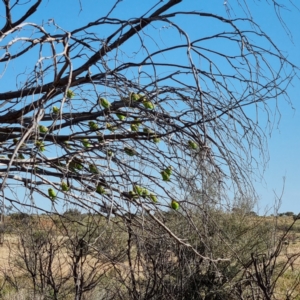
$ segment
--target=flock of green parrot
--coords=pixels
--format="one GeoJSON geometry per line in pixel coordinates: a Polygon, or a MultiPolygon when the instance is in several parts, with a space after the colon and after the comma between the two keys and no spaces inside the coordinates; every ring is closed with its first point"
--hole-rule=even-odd
{"type": "MultiPolygon", "coordinates": [[[[131,199],[133,199],[141,197],[150,199],[154,203],[158,202],[157,196],[142,186],[134,185],[133,190],[128,193],[131,199]]],[[[129,98],[123,98],[121,100],[139,102],[143,105],[145,109],[149,109],[151,110],[155,109],[155,105],[143,95],[134,93],[130,93],[129,98]]],[[[163,181],[169,182],[174,168],[170,166],[160,171],[163,181]]],[[[69,168],[74,171],[83,169],[84,167],[80,161],[74,160],[69,162],[69,168]]],[[[143,128],[143,133],[151,135],[153,143],[159,143],[160,139],[150,128],[143,128]]],[[[138,132],[141,125],[142,125],[139,119],[135,118],[133,122],[131,123],[130,128],[132,132],[138,132]]],[[[111,107],[111,103],[106,99],[102,97],[99,97],[98,104],[105,109],[109,109],[111,107]]],[[[36,148],[41,152],[45,151],[45,143],[41,140],[37,140],[35,143],[36,148]]],[[[123,150],[129,156],[134,156],[138,154],[137,151],[129,147],[125,146],[123,150]]],[[[89,121],[88,126],[91,131],[99,131],[99,125],[94,121],[89,121]]],[[[89,164],[89,171],[93,174],[98,175],[101,173],[95,164],[89,164]]],[[[107,191],[104,186],[98,184],[96,187],[96,192],[101,195],[107,194],[107,191]]],[[[190,140],[186,143],[190,149],[194,150],[198,149],[198,145],[194,140],[190,140]]],[[[180,206],[179,202],[174,199],[171,199],[170,207],[175,210],[179,210],[180,206]]],[[[48,191],[49,198],[54,202],[56,198],[56,193],[53,188],[49,188],[48,191]]],[[[48,133],[49,129],[43,125],[39,125],[38,128],[40,133],[44,134],[48,133]]],[[[67,193],[70,189],[69,185],[62,181],[61,184],[61,190],[67,193]]],[[[84,147],[88,148],[92,146],[87,138],[83,138],[81,142],[84,147]]],[[[121,112],[116,113],[118,120],[122,121],[126,120],[127,116],[121,112]]],[[[106,129],[107,129],[113,132],[119,128],[109,123],[106,123],[106,129]]],[[[76,95],[72,90],[67,90],[67,97],[71,99],[76,95]]],[[[52,109],[53,114],[57,114],[60,112],[60,108],[53,106],[52,109]]],[[[107,152],[107,157],[113,157],[114,155],[113,151],[109,149],[107,152]]],[[[97,132],[99,142],[103,142],[103,137],[101,133],[97,132]]],[[[66,141],[65,146],[70,147],[66,141]]],[[[18,140],[13,142],[18,143],[18,140]]]]}

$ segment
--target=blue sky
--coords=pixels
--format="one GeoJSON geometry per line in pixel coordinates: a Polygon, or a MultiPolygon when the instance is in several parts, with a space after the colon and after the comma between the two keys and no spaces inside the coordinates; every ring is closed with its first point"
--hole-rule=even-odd
{"type": "MultiPolygon", "coordinates": [[[[270,159],[268,166],[264,174],[264,182],[257,182],[255,185],[260,198],[259,207],[262,214],[267,206],[270,210],[268,212],[273,213],[272,206],[274,205],[275,199],[283,193],[281,201],[281,206],[279,211],[284,212],[289,211],[300,212],[300,158],[299,154],[300,146],[300,88],[299,81],[295,80],[294,85],[289,87],[287,93],[292,103],[293,109],[286,102],[282,101],[278,104],[281,115],[277,115],[276,119],[279,123],[275,122],[273,131],[268,140],[270,159]]],[[[279,25],[275,15],[257,7],[254,11],[254,17],[263,29],[295,65],[300,66],[300,33],[299,29],[300,21],[300,12],[295,9],[290,11],[283,11],[282,16],[291,32],[292,37],[288,38],[283,27],[279,25]]]]}
{"type": "MultiPolygon", "coordinates": [[[[290,86],[287,92],[292,103],[292,107],[284,101],[279,101],[278,105],[281,115],[274,114],[274,126],[271,136],[267,131],[270,159],[262,181],[254,182],[260,199],[258,206],[259,212],[263,213],[268,209],[268,213],[272,213],[276,195],[280,195],[284,187],[280,212],[291,211],[300,212],[300,158],[299,154],[300,146],[300,83],[295,80],[294,85],[290,86]]],[[[254,19],[294,64],[300,66],[300,17],[300,12],[295,9],[288,11],[282,11],[282,16],[292,35],[288,37],[283,25],[281,26],[271,6],[262,1],[255,3],[249,0],[248,4],[254,19]]],[[[81,1],[83,10],[80,11],[79,1],[73,0],[63,0],[57,8],[57,1],[50,0],[45,2],[36,14],[31,17],[29,21],[40,23],[52,19],[64,29],[71,30],[79,26],[103,16],[105,12],[109,10],[113,1],[102,1],[100,6],[98,0],[81,1]]],[[[192,6],[194,10],[214,13],[227,16],[224,1],[206,1],[184,0],[175,10],[192,6]]],[[[132,0],[129,7],[127,1],[120,2],[114,16],[127,18],[138,16],[157,1],[150,1],[132,0]]],[[[200,32],[208,32],[211,28],[206,24],[201,28],[194,28],[192,24],[187,24],[191,35],[196,35],[200,32]]],[[[236,17],[240,14],[236,1],[226,1],[235,9],[236,17]]],[[[234,11],[230,15],[234,18],[234,11]]],[[[189,19],[182,22],[188,23],[189,19]]],[[[49,25],[45,24],[45,29],[49,25]]],[[[107,35],[106,31],[103,36],[107,35]]]]}

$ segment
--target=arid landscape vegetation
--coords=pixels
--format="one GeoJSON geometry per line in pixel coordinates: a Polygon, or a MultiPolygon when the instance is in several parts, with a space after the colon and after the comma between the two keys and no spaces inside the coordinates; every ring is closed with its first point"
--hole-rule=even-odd
{"type": "Polygon", "coordinates": [[[203,214],[189,216],[196,227],[202,228],[196,235],[190,232],[190,224],[182,214],[170,211],[156,217],[176,235],[185,236],[184,245],[174,242],[171,235],[162,230],[157,230],[154,220],[137,215],[126,219],[112,218],[109,223],[106,218],[95,215],[85,215],[76,210],[70,210],[61,216],[53,215],[45,216],[15,214],[8,216],[3,243],[0,249],[1,264],[0,289],[1,299],[148,299],[299,299],[300,289],[300,222],[295,215],[289,213],[276,217],[263,217],[240,211],[225,213],[211,211],[206,214],[212,221],[203,223],[203,214]],[[208,260],[203,256],[212,255],[208,260]],[[142,221],[144,229],[139,226],[142,221]],[[201,227],[208,224],[208,228],[201,227]]]}
{"type": "Polygon", "coordinates": [[[88,0],[1,0],[0,5],[0,218],[0,299],[11,300],[283,300],[300,299],[299,274],[300,221],[294,212],[279,214],[283,196],[275,196],[265,216],[255,184],[264,182],[264,174],[269,162],[268,141],[286,109],[294,108],[290,88],[299,86],[299,67],[290,47],[296,45],[291,34],[297,27],[289,28],[285,20],[300,13],[299,4],[292,0],[242,0],[218,1],[174,0],[118,0],[110,1],[88,0]],[[275,216],[267,216],[271,210],[275,216]]]}

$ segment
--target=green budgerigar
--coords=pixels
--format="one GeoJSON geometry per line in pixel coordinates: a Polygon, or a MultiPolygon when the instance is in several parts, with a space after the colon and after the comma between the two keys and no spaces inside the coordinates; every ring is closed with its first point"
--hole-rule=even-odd
{"type": "Polygon", "coordinates": [[[53,106],[52,109],[52,110],[54,114],[58,114],[60,110],[59,109],[57,106],[53,106]]]}
{"type": "Polygon", "coordinates": [[[172,166],[170,166],[164,170],[163,170],[159,173],[162,175],[162,179],[165,181],[169,181],[170,179],[170,177],[172,173],[172,168],[173,170],[172,166]]]}
{"type": "Polygon", "coordinates": [[[54,189],[50,188],[48,190],[48,194],[52,202],[53,201],[54,201],[56,197],[56,193],[55,193],[54,189]]]}
{"type": "Polygon", "coordinates": [[[120,121],[122,121],[126,119],[126,115],[125,115],[121,113],[116,113],[116,115],[120,121]]]}
{"type": "Polygon", "coordinates": [[[131,131],[136,132],[139,130],[139,124],[132,124],[130,125],[131,131]]]}
{"type": "Polygon", "coordinates": [[[131,131],[136,132],[139,130],[139,126],[141,125],[140,119],[138,118],[134,118],[134,122],[130,125],[131,131]]]}
{"type": "Polygon", "coordinates": [[[62,190],[65,191],[69,191],[69,187],[66,182],[62,182],[61,185],[62,190]]]}
{"type": "Polygon", "coordinates": [[[139,196],[133,191],[129,191],[128,196],[129,194],[129,198],[134,199],[138,198],[139,196]]]}
{"type": "Polygon", "coordinates": [[[145,188],[143,188],[142,193],[142,197],[145,198],[149,196],[150,196],[150,194],[149,190],[148,190],[145,188]]]}
{"type": "Polygon", "coordinates": [[[128,147],[124,147],[124,151],[127,155],[131,156],[135,156],[137,153],[135,150],[128,147]]]}
{"type": "Polygon", "coordinates": [[[180,206],[178,202],[176,200],[172,199],[171,204],[172,209],[177,210],[178,210],[180,206]]]}
{"type": "Polygon", "coordinates": [[[156,137],[155,137],[151,140],[155,143],[158,144],[160,142],[160,138],[156,137]]]}
{"type": "Polygon", "coordinates": [[[100,173],[98,169],[94,164],[90,164],[89,167],[90,172],[94,174],[99,174],[100,173]]]}
{"type": "Polygon", "coordinates": [[[107,109],[108,108],[112,105],[111,104],[107,99],[100,97],[98,101],[100,106],[101,106],[107,109]]]}
{"type": "MultiPolygon", "coordinates": [[[[13,144],[15,145],[20,141],[16,138],[13,139],[13,144]]],[[[22,144],[21,144],[20,148],[26,148],[26,144],[24,143],[22,144]]]]}
{"type": "Polygon", "coordinates": [[[144,129],[143,127],[143,132],[149,134],[153,134],[154,132],[149,128],[145,127],[144,129]]]}
{"type": "Polygon", "coordinates": [[[39,131],[42,133],[47,133],[48,132],[48,128],[46,126],[40,125],[39,126],[39,131]]]}
{"type": "Polygon", "coordinates": [[[106,128],[111,131],[113,132],[117,130],[118,128],[117,127],[112,125],[113,124],[107,123],[106,124],[106,128]]]}
{"type": "Polygon", "coordinates": [[[141,97],[141,95],[135,93],[131,93],[130,95],[130,99],[133,101],[139,101],[141,97]]]}
{"type": "Polygon", "coordinates": [[[169,176],[171,176],[173,168],[174,167],[170,166],[164,170],[169,176]]]}
{"type": "Polygon", "coordinates": [[[68,90],[67,93],[67,98],[72,99],[75,95],[75,94],[72,90],[68,90]]]}
{"type": "Polygon", "coordinates": [[[107,156],[109,157],[113,157],[114,156],[114,152],[110,149],[108,150],[107,151],[107,156]]]}
{"type": "Polygon", "coordinates": [[[198,144],[195,142],[191,140],[189,140],[188,143],[188,145],[191,149],[196,150],[198,148],[198,144]]]}
{"type": "Polygon", "coordinates": [[[160,173],[162,177],[163,181],[170,181],[170,175],[164,171],[161,171],[160,173]]]}
{"type": "Polygon", "coordinates": [[[97,134],[98,138],[97,138],[99,143],[103,143],[104,141],[104,137],[102,133],[100,132],[95,133],[97,134]]]}
{"type": "Polygon", "coordinates": [[[69,166],[72,171],[81,170],[83,169],[83,165],[81,163],[74,160],[72,160],[69,164],[69,166]]]}
{"type": "Polygon", "coordinates": [[[69,143],[68,141],[64,141],[64,144],[67,149],[72,150],[73,148],[69,143]]]}
{"type": "Polygon", "coordinates": [[[97,185],[96,190],[97,193],[101,195],[106,194],[106,191],[104,187],[100,185],[97,185]]]}
{"type": "Polygon", "coordinates": [[[155,203],[159,202],[158,201],[158,200],[155,194],[150,193],[149,198],[155,203]]]}
{"type": "Polygon", "coordinates": [[[133,188],[134,191],[137,195],[142,196],[144,188],[138,185],[134,185],[133,188]]]}
{"type": "Polygon", "coordinates": [[[88,139],[84,138],[86,139],[82,139],[81,142],[82,143],[84,147],[89,148],[87,147],[91,147],[91,144],[90,144],[88,139]]]}
{"type": "Polygon", "coordinates": [[[142,102],[145,108],[150,109],[154,109],[155,107],[155,105],[150,101],[147,100],[142,102]]]}
{"type": "Polygon", "coordinates": [[[90,130],[94,131],[98,130],[98,124],[93,121],[89,121],[88,125],[89,125],[90,130]]]}
{"type": "Polygon", "coordinates": [[[45,143],[44,145],[43,141],[36,141],[35,144],[36,148],[37,146],[38,151],[42,151],[41,152],[45,151],[45,143]]]}

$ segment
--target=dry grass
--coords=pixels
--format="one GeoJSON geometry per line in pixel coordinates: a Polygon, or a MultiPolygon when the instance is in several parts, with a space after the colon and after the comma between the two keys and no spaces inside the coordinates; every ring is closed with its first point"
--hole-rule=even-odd
{"type": "Polygon", "coordinates": [[[3,243],[0,247],[0,263],[1,269],[5,269],[9,267],[10,253],[11,253],[9,244],[10,245],[12,245],[16,246],[17,242],[17,236],[12,235],[8,235],[6,234],[4,238],[4,242],[3,243]]]}
{"type": "MultiPolygon", "coordinates": [[[[291,263],[283,275],[279,278],[276,290],[276,299],[281,300],[286,300],[288,296],[293,296],[293,300],[300,300],[300,220],[294,224],[292,229],[285,237],[285,243],[277,260],[277,264],[279,268],[288,260],[291,259],[291,263]]],[[[14,262],[18,252],[18,236],[11,234],[6,234],[4,243],[0,248],[0,291],[1,289],[1,279],[3,283],[4,274],[18,277],[20,290],[8,289],[0,298],[5,300],[24,299],[33,299],[28,288],[26,289],[30,283],[24,276],[20,270],[18,270],[14,262]]],[[[110,271],[118,270],[120,276],[128,279],[129,269],[128,261],[112,263],[104,256],[99,259],[87,254],[84,270],[88,273],[94,265],[98,267],[98,274],[109,274],[110,271]]],[[[54,273],[58,278],[65,276],[71,272],[70,265],[71,262],[65,247],[61,247],[57,256],[54,262],[54,273]]],[[[293,222],[292,217],[281,217],[276,220],[278,229],[277,234],[278,238],[283,235],[293,222]]],[[[36,223],[36,228],[42,230],[51,230],[55,229],[55,225],[53,221],[46,217],[40,219],[40,223],[36,223]]],[[[253,222],[270,222],[274,223],[274,218],[268,217],[263,218],[261,217],[257,218],[253,217],[253,222]]],[[[136,270],[136,276],[140,278],[144,278],[143,269],[140,264],[136,270]]],[[[62,243],[66,237],[57,234],[56,238],[58,243],[62,243]]],[[[89,300],[98,298],[90,296],[89,300]]],[[[39,297],[33,298],[39,300],[39,297]]],[[[67,285],[71,282],[66,282],[67,285]]]]}

